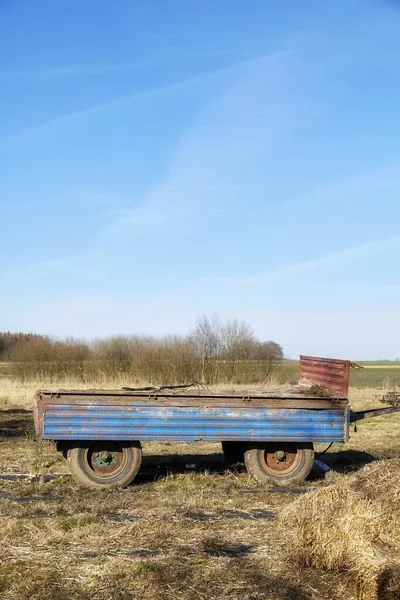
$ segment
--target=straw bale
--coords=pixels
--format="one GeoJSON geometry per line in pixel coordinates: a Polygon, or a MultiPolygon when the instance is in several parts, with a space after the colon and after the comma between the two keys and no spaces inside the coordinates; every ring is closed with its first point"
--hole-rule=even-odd
{"type": "Polygon", "coordinates": [[[316,490],[308,495],[299,499],[283,510],[278,517],[278,524],[293,531],[294,546],[292,555],[300,562],[307,565],[324,568],[335,571],[346,571],[356,587],[359,597],[365,600],[395,600],[400,598],[400,459],[375,461],[354,474],[337,478],[333,484],[316,490]]]}

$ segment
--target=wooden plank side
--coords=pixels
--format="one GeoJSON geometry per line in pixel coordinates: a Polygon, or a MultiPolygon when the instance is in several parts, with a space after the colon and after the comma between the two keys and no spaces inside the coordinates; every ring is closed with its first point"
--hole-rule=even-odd
{"type": "Polygon", "coordinates": [[[139,395],[135,394],[126,395],[117,393],[113,394],[105,394],[101,392],[81,393],[77,394],[69,392],[58,391],[56,392],[41,392],[40,397],[45,404],[94,405],[92,404],[127,406],[143,405],[152,406],[189,406],[202,408],[213,407],[234,407],[243,408],[250,407],[254,409],[261,408],[292,408],[323,409],[334,409],[348,405],[348,399],[318,397],[306,397],[299,395],[291,397],[235,396],[215,396],[211,395],[195,396],[175,396],[156,394],[139,395]]]}

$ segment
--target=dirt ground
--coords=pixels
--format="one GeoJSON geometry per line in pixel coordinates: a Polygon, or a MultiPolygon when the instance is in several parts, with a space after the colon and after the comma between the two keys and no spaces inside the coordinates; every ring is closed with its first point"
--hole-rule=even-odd
{"type": "MultiPolygon", "coordinates": [[[[306,483],[289,488],[263,487],[250,479],[244,469],[229,470],[225,468],[219,444],[203,443],[172,444],[151,442],[143,445],[144,457],[142,468],[136,481],[125,490],[93,491],[80,488],[69,478],[67,465],[50,442],[35,441],[30,406],[31,390],[20,390],[19,395],[0,388],[0,560],[0,597],[6,600],[86,600],[148,600],[177,599],[297,600],[304,599],[355,600],[345,574],[299,567],[291,551],[291,535],[276,525],[275,515],[299,496],[377,458],[400,457],[400,417],[395,415],[362,422],[348,444],[336,444],[321,458],[334,469],[325,476],[314,470],[306,483]]],[[[354,389],[351,395],[353,409],[359,409],[379,405],[379,391],[354,389]]]]}

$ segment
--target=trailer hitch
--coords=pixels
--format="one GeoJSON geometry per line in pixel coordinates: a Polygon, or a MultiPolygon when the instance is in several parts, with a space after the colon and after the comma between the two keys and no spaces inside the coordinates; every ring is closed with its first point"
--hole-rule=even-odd
{"type": "Polygon", "coordinates": [[[368,418],[375,417],[391,413],[400,412],[400,405],[396,406],[392,406],[378,409],[373,409],[354,412],[350,410],[350,423],[351,423],[368,418]]]}

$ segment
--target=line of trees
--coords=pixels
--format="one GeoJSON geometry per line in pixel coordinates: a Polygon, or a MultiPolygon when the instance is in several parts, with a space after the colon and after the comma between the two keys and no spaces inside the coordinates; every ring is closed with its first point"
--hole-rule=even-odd
{"type": "Polygon", "coordinates": [[[57,340],[47,336],[5,333],[0,335],[0,359],[9,361],[13,375],[20,380],[45,379],[52,381],[60,381],[72,378],[87,382],[115,379],[119,381],[123,379],[132,385],[148,382],[155,384],[171,384],[192,381],[203,382],[210,385],[224,383],[257,383],[269,381],[284,357],[282,347],[276,342],[259,340],[249,325],[236,319],[221,321],[217,315],[200,317],[192,331],[186,336],[171,335],[159,337],[139,335],[110,337],[88,343],[73,339],[57,340]]]}
{"type": "Polygon", "coordinates": [[[4,332],[0,332],[0,361],[7,359],[7,356],[13,348],[19,344],[27,342],[35,338],[39,339],[43,339],[43,336],[31,333],[29,334],[18,332],[19,333],[4,332]]]}

